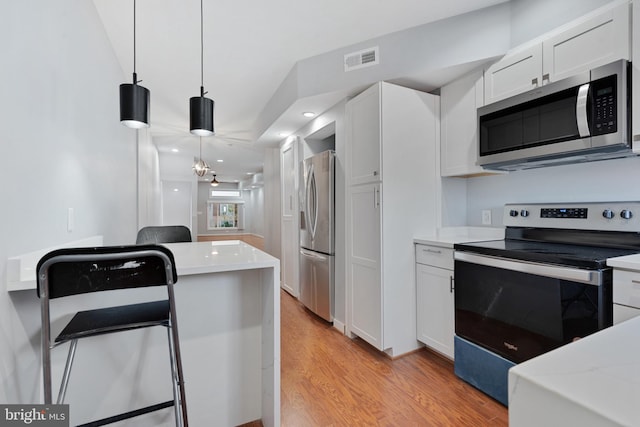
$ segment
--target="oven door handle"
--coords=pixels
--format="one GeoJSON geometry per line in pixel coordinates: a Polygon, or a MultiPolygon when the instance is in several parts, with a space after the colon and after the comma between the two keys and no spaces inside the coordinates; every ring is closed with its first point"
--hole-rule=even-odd
{"type": "Polygon", "coordinates": [[[489,256],[472,254],[471,253],[454,251],[454,260],[462,261],[485,266],[493,267],[530,274],[593,285],[598,286],[601,282],[601,277],[602,273],[599,271],[587,270],[561,266],[540,264],[517,260],[517,261],[501,258],[489,256]]]}

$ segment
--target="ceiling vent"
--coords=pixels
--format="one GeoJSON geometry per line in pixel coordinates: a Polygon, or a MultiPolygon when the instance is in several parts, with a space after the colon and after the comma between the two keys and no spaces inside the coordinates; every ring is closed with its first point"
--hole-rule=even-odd
{"type": "Polygon", "coordinates": [[[344,68],[345,72],[352,71],[358,69],[375,65],[379,64],[379,49],[377,46],[370,48],[364,49],[360,51],[351,53],[344,55],[344,68]]]}

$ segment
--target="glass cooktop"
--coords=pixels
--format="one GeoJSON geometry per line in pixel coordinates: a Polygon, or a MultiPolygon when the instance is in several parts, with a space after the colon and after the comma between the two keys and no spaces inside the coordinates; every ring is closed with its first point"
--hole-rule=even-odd
{"type": "Polygon", "coordinates": [[[504,240],[497,240],[458,244],[453,245],[455,250],[506,258],[546,264],[553,264],[570,266],[589,269],[600,269],[606,267],[606,260],[610,258],[638,253],[640,249],[590,246],[562,243],[540,242],[506,239],[504,240]]]}

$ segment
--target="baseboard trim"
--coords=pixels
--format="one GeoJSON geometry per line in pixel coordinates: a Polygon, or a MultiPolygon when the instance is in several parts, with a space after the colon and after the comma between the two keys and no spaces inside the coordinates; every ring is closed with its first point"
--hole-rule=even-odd
{"type": "Polygon", "coordinates": [[[334,318],[333,323],[333,328],[337,329],[341,334],[345,335],[346,327],[346,325],[338,320],[334,318]]]}

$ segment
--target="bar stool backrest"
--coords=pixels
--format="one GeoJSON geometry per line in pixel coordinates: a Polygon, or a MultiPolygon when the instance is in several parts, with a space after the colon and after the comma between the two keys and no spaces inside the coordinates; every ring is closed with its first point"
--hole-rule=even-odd
{"type": "Polygon", "coordinates": [[[174,243],[183,242],[192,242],[192,239],[190,231],[186,226],[180,225],[174,225],[172,226],[150,226],[144,227],[138,231],[136,239],[136,244],[174,243]]]}
{"type": "Polygon", "coordinates": [[[46,296],[50,299],[87,293],[131,288],[172,285],[178,280],[173,255],[169,249],[158,245],[130,245],[87,248],[68,248],[56,250],[48,253],[37,264],[37,291],[38,297],[46,296]]]}

